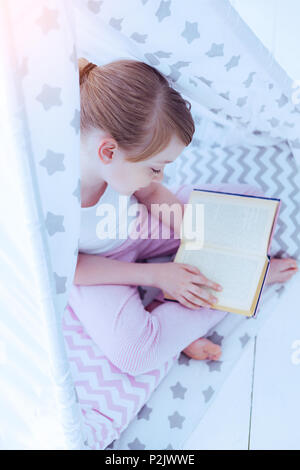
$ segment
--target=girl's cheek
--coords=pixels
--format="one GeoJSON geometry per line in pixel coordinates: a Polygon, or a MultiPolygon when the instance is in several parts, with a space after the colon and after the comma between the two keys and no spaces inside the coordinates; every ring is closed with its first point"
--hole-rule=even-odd
{"type": "Polygon", "coordinates": [[[153,179],[152,175],[150,174],[152,173],[149,173],[145,176],[144,176],[143,180],[145,185],[147,185],[151,183],[153,179]]]}

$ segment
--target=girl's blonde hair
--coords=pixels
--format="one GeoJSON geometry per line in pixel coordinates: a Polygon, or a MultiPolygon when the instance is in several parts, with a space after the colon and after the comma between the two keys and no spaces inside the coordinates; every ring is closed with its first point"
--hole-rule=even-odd
{"type": "Polygon", "coordinates": [[[194,122],[190,110],[192,105],[181,97],[180,93],[173,89],[165,76],[153,67],[141,61],[129,60],[119,60],[100,66],[93,66],[85,58],[80,58],[78,62],[80,75],[80,100],[81,104],[80,123],[81,133],[86,134],[89,130],[100,128],[110,134],[115,140],[121,149],[127,154],[126,160],[133,162],[145,160],[157,154],[166,148],[174,133],[185,146],[189,145],[195,131],[194,122]]]}

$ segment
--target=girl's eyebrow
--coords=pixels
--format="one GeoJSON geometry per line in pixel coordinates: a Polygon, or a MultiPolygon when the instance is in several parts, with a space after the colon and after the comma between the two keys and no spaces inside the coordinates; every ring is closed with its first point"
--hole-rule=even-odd
{"type": "Polygon", "coordinates": [[[173,161],[166,160],[168,161],[160,162],[156,162],[160,164],[167,163],[172,163],[173,161]]]}

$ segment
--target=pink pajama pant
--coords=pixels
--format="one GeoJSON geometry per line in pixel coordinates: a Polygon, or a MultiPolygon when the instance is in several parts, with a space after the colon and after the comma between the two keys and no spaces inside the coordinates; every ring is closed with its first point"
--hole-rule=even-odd
{"type": "MultiPolygon", "coordinates": [[[[122,371],[132,375],[137,375],[158,368],[181,351],[196,339],[203,336],[229,313],[202,307],[196,310],[190,309],[176,302],[166,300],[151,312],[147,311],[142,303],[137,286],[117,285],[93,285],[87,286],[72,284],[68,302],[90,336],[112,363],[122,371]]],[[[155,239],[150,237],[161,229],[161,223],[148,212],[148,220],[142,220],[140,234],[148,232],[148,238],[128,239],[113,251],[106,252],[100,255],[123,261],[130,262],[165,255],[175,254],[181,239],[155,239]]],[[[179,199],[183,203],[187,203],[191,190],[195,188],[254,195],[263,194],[258,188],[243,184],[204,184],[202,185],[183,185],[179,187],[170,189],[179,199]]],[[[163,300],[161,290],[158,299],[163,300]]]]}

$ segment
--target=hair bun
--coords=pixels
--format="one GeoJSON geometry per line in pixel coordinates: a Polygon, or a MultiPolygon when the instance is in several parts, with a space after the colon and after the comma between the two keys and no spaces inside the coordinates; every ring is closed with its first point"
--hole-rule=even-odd
{"type": "Polygon", "coordinates": [[[97,65],[90,62],[89,62],[82,68],[80,68],[80,85],[82,85],[92,69],[95,67],[97,67],[97,65]]]}

